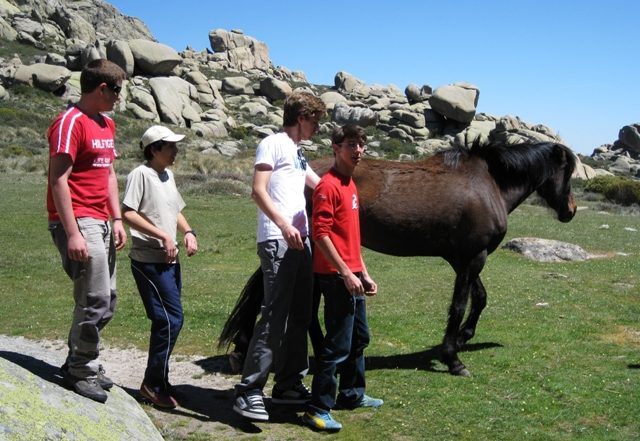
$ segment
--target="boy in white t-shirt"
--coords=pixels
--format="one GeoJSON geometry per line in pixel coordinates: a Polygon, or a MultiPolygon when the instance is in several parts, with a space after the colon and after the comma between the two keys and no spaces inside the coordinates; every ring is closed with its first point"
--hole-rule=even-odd
{"type": "Polygon", "coordinates": [[[265,421],[269,419],[263,400],[263,390],[272,366],[275,374],[272,402],[278,404],[299,404],[307,402],[312,395],[302,381],[308,370],[307,335],[312,309],[312,264],[304,190],[306,184],[313,189],[320,179],[307,163],[298,142],[310,139],[319,128],[319,121],[327,110],[321,99],[307,92],[294,92],[285,99],[282,132],[268,136],[257,147],[252,189],[252,196],[258,206],[257,233],[257,246],[264,278],[264,296],[261,307],[261,316],[255,326],[244,363],[241,382],[237,386],[233,410],[250,419],[265,421]]]}

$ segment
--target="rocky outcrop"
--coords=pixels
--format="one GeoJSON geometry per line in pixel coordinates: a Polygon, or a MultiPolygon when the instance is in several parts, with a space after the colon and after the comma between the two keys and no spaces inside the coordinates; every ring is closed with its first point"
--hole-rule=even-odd
{"type": "Polygon", "coordinates": [[[630,175],[640,179],[640,122],[623,126],[618,133],[618,138],[611,144],[601,145],[594,150],[590,157],[607,165],[609,171],[619,174],[630,175]]]}
{"type": "MultiPolygon", "coordinates": [[[[409,84],[403,91],[394,85],[370,85],[348,72],[337,71],[332,87],[309,84],[303,72],[292,72],[284,67],[274,67],[269,57],[267,45],[237,30],[214,29],[208,33],[211,50],[196,51],[189,47],[179,53],[164,44],[158,43],[139,20],[124,16],[101,0],[72,1],[68,0],[0,0],[0,11],[4,11],[0,23],[0,33],[46,50],[46,55],[25,59],[0,60],[0,82],[5,96],[10,95],[12,85],[21,82],[55,92],[66,100],[78,100],[79,92],[76,74],[92,59],[107,58],[121,66],[130,75],[116,111],[128,110],[137,118],[190,128],[201,138],[225,138],[233,130],[235,135],[260,138],[277,131],[282,122],[281,101],[294,89],[305,90],[320,96],[329,111],[329,121],[321,126],[321,133],[328,134],[334,124],[354,123],[370,128],[368,155],[383,157],[384,145],[410,144],[415,152],[404,157],[409,159],[455,145],[468,146],[495,142],[510,145],[523,142],[563,142],[556,132],[544,125],[527,123],[514,116],[498,116],[476,112],[481,91],[475,85],[462,82],[445,85],[434,89],[428,85],[409,84]],[[103,26],[103,21],[118,29],[103,26]]],[[[615,144],[600,147],[595,158],[608,160],[614,172],[640,175],[636,159],[640,152],[639,123],[623,127],[615,144]]],[[[581,164],[575,176],[587,178],[604,172],[581,164]]]]}
{"type": "Polygon", "coordinates": [[[210,46],[217,55],[216,60],[225,68],[235,69],[241,71],[254,69],[265,70],[271,68],[271,62],[269,58],[268,48],[266,44],[257,40],[253,37],[245,36],[241,30],[237,30],[227,31],[223,29],[214,29],[209,34],[210,46]]]}
{"type": "Polygon", "coordinates": [[[470,123],[475,115],[476,111],[476,107],[479,99],[479,89],[472,85],[465,83],[458,83],[437,88],[429,100],[432,109],[449,119],[463,123],[470,123]]]}
{"type": "Polygon", "coordinates": [[[136,66],[139,70],[141,74],[146,74],[152,76],[157,76],[170,75],[174,70],[183,60],[174,49],[166,45],[142,39],[135,39],[128,42],[136,66]]]}
{"type": "Polygon", "coordinates": [[[40,88],[44,90],[52,92],[57,91],[64,86],[71,76],[71,72],[65,67],[40,63],[30,65],[22,65],[17,68],[14,78],[16,82],[26,84],[40,88]]]}
{"type": "Polygon", "coordinates": [[[30,357],[17,354],[5,353],[0,359],[0,400],[2,407],[0,414],[0,428],[6,439],[38,440],[53,439],[116,440],[137,440],[162,441],[162,437],[149,418],[133,397],[117,386],[112,387],[106,403],[102,404],[83,397],[62,387],[59,383],[61,379],[52,375],[53,367],[30,357]],[[23,366],[29,364],[30,370],[9,361],[5,358],[21,358],[23,366]]]}
{"type": "MultiPolygon", "coordinates": [[[[618,140],[616,141],[617,145],[626,150],[634,153],[636,157],[640,156],[640,123],[625,125],[619,132],[618,140]]],[[[616,145],[614,142],[614,148],[616,145]]]]}

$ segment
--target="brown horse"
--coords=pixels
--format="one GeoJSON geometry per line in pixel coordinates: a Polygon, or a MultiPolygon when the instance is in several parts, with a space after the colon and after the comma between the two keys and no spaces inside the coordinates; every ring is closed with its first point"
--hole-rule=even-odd
{"type": "MultiPolygon", "coordinates": [[[[570,179],[575,167],[575,157],[568,147],[553,143],[475,146],[470,149],[459,148],[440,153],[420,162],[396,162],[377,160],[364,160],[356,169],[354,179],[359,190],[362,244],[369,249],[396,256],[440,256],[450,264],[456,275],[446,330],[441,349],[441,359],[451,374],[467,376],[471,375],[458,357],[459,350],[474,335],[481,312],[486,305],[486,291],[479,277],[488,256],[497,248],[507,232],[507,216],[533,192],[537,192],[556,213],[560,222],[568,222],[574,217],[576,207],[571,190],[570,179]],[[467,320],[462,324],[469,298],[471,302],[467,320]]],[[[219,339],[221,347],[235,341],[238,350],[250,335],[262,296],[258,270],[244,290],[219,339]]],[[[322,174],[332,165],[333,157],[313,162],[313,169],[322,174]]],[[[319,342],[312,332],[314,349],[319,342]]]]}

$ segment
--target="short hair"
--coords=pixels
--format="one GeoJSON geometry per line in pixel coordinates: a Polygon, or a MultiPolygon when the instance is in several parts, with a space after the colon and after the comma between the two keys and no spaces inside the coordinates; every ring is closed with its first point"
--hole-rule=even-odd
{"type": "Polygon", "coordinates": [[[120,81],[126,79],[126,72],[118,65],[106,59],[96,59],[88,63],[81,73],[80,77],[81,93],[89,93],[94,91],[100,84],[105,83],[111,85],[115,85],[120,81]]]}
{"type": "Polygon", "coordinates": [[[283,121],[283,126],[287,127],[294,126],[297,122],[299,116],[312,117],[317,117],[319,120],[326,112],[326,107],[323,101],[316,96],[308,92],[293,92],[285,99],[283,121]]]}
{"type": "MultiPolygon", "coordinates": [[[[156,151],[161,150],[165,143],[165,141],[163,140],[159,140],[157,141],[147,145],[143,150],[143,157],[146,161],[150,161],[154,158],[153,157],[152,151],[156,151]]],[[[142,144],[141,142],[141,146],[142,148],[142,144]]]]}
{"type": "Polygon", "coordinates": [[[358,125],[348,124],[344,126],[339,126],[335,127],[332,133],[331,140],[333,144],[338,144],[342,143],[346,139],[354,139],[362,143],[366,143],[367,139],[364,128],[358,125]]]}

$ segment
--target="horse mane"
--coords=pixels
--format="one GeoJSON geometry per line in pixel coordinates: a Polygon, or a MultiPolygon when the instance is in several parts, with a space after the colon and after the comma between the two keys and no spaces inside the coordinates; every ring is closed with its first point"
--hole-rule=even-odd
{"type": "Polygon", "coordinates": [[[572,151],[567,147],[559,143],[545,142],[531,143],[525,142],[516,145],[492,144],[481,145],[477,143],[467,150],[469,155],[482,158],[488,165],[490,173],[498,180],[502,178],[507,178],[512,181],[516,180],[528,180],[532,177],[537,177],[542,183],[557,171],[557,166],[566,161],[567,179],[569,179],[575,168],[576,159],[572,151]]]}

